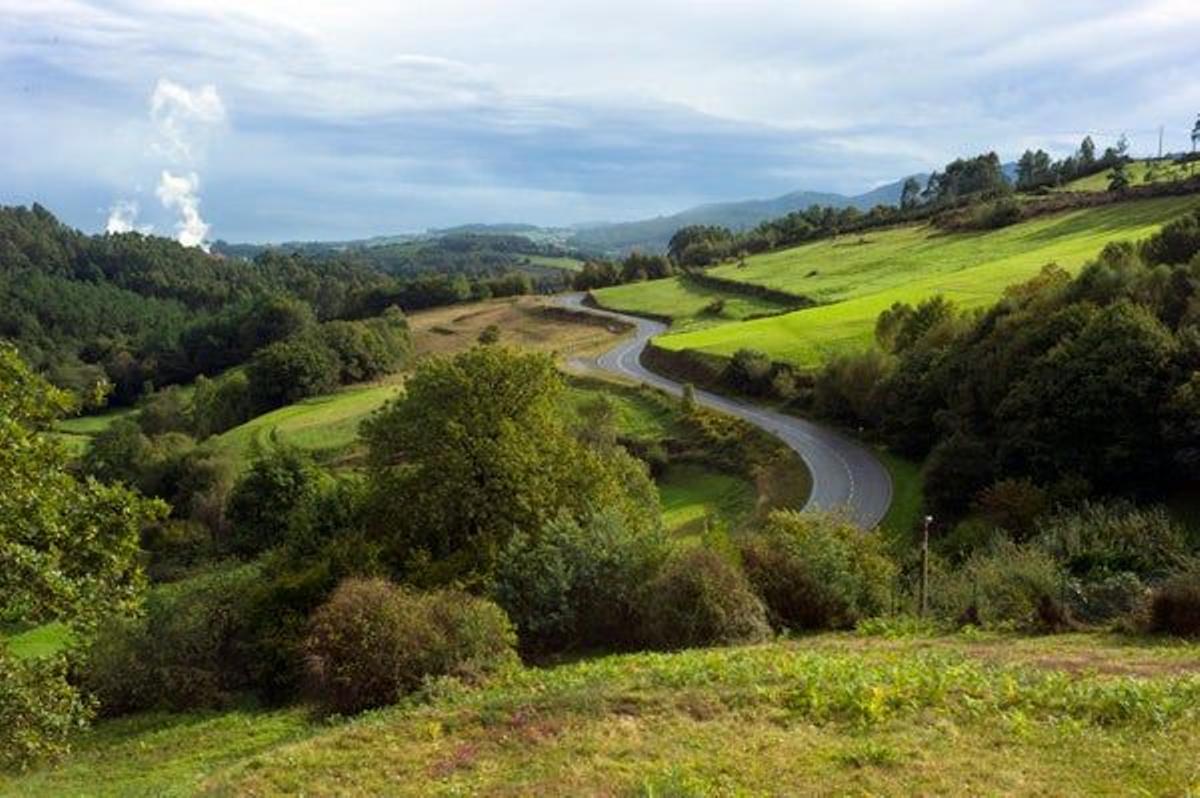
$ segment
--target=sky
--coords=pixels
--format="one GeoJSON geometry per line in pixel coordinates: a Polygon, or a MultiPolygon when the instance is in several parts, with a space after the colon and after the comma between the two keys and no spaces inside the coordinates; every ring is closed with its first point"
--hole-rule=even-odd
{"type": "Polygon", "coordinates": [[[1161,124],[1167,150],[1186,150],[1199,106],[1200,3],[1190,0],[1037,0],[886,0],[816,3],[799,0],[613,0],[378,2],[290,0],[0,0],[0,204],[40,203],[86,232],[138,229],[176,237],[184,243],[346,239],[478,222],[555,225],[633,219],[678,211],[696,203],[773,196],[801,189],[856,194],[911,173],[930,171],[957,156],[992,150],[1011,161],[1027,146],[1065,155],[1088,133],[1103,147],[1126,132],[1135,155],[1156,152],[1161,124]]]}

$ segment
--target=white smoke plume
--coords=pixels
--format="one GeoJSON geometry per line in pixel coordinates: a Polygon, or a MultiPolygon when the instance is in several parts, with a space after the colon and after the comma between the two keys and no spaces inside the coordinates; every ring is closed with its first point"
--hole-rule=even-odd
{"type": "Polygon", "coordinates": [[[192,163],[201,158],[211,136],[226,120],[226,109],[214,85],[207,84],[192,90],[164,78],[159,78],[150,100],[150,116],[157,134],[156,149],[176,163],[192,163]]]}
{"type": "Polygon", "coordinates": [[[106,233],[113,234],[127,233],[135,230],[135,224],[139,209],[138,203],[130,200],[118,200],[110,209],[106,225],[106,233]]]}
{"type": "MultiPolygon", "coordinates": [[[[164,207],[177,213],[176,238],[183,246],[198,246],[208,252],[206,240],[210,227],[200,215],[199,178],[195,170],[203,160],[210,140],[226,121],[226,108],[214,85],[207,84],[192,89],[160,77],[149,99],[149,115],[153,128],[151,151],[168,161],[170,167],[182,170],[177,174],[169,168],[162,169],[155,193],[164,207]]],[[[148,226],[137,227],[135,223],[139,208],[134,200],[119,200],[111,208],[106,227],[108,233],[128,232],[135,229],[145,233],[153,229],[148,226]]]]}
{"type": "Polygon", "coordinates": [[[173,174],[168,170],[163,170],[156,191],[156,195],[165,207],[179,211],[180,219],[176,224],[177,240],[184,246],[189,247],[200,246],[206,253],[209,249],[206,238],[211,226],[204,222],[199,213],[199,200],[198,196],[199,178],[194,172],[178,175],[173,174]]]}

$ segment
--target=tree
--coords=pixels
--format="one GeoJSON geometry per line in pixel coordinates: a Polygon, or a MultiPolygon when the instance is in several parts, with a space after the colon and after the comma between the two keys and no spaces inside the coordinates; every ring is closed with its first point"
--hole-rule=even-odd
{"type": "Polygon", "coordinates": [[[242,556],[252,556],[284,542],[293,516],[317,496],[322,476],[308,455],[291,447],[284,446],[256,458],[248,471],[237,483],[229,498],[227,513],[232,526],[231,551],[242,556]]]}
{"type": "Polygon", "coordinates": [[[1079,166],[1081,172],[1087,172],[1095,165],[1095,145],[1090,135],[1084,137],[1079,148],[1079,166]]]}
{"type": "Polygon", "coordinates": [[[247,371],[252,399],[256,407],[263,412],[332,390],[337,386],[340,369],[336,354],[322,341],[313,335],[302,335],[283,341],[279,341],[259,350],[249,364],[247,371]]]}
{"type": "Polygon", "coordinates": [[[900,202],[900,207],[906,211],[916,206],[919,200],[921,189],[920,185],[915,177],[911,176],[906,178],[901,189],[900,202]]]}
{"type": "Polygon", "coordinates": [[[1119,160],[1114,163],[1108,175],[1108,191],[1123,192],[1127,190],[1130,184],[1129,178],[1124,160],[1119,160]]]}
{"type": "Polygon", "coordinates": [[[93,479],[79,479],[73,474],[69,455],[47,431],[54,419],[72,410],[73,400],[32,373],[10,345],[0,345],[0,474],[4,474],[0,500],[0,611],[33,620],[54,619],[86,624],[105,612],[115,612],[131,606],[138,598],[143,582],[137,555],[141,527],[164,516],[167,508],[160,502],[145,499],[126,488],[103,484],[93,479]]]}
{"type": "Polygon", "coordinates": [[[632,529],[649,529],[659,524],[653,488],[643,466],[619,448],[602,452],[575,439],[559,409],[564,388],[550,356],[521,353],[499,346],[478,347],[454,357],[424,360],[406,383],[406,395],[388,405],[362,426],[368,446],[372,494],[371,531],[384,545],[394,566],[410,579],[427,583],[461,582],[478,585],[490,579],[498,553],[516,531],[535,532],[561,513],[582,522],[595,508],[612,509],[632,529]]]}

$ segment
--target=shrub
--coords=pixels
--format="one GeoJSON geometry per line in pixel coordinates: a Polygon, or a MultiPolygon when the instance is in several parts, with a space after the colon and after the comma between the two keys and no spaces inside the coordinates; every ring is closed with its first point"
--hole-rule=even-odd
{"type": "Polygon", "coordinates": [[[836,356],[828,361],[817,374],[813,388],[814,410],[821,416],[837,421],[854,424],[876,424],[880,418],[881,410],[879,387],[886,379],[894,367],[893,359],[877,349],[869,349],[860,353],[836,356]]]}
{"type": "Polygon", "coordinates": [[[1078,511],[1055,516],[1042,525],[1038,538],[1039,545],[1063,562],[1071,573],[1081,577],[1129,572],[1145,579],[1161,578],[1181,567],[1188,558],[1187,533],[1161,508],[1140,509],[1125,503],[1087,504],[1078,511]]]}
{"type": "Polygon", "coordinates": [[[1149,602],[1149,630],[1155,633],[1191,637],[1200,637],[1200,568],[1194,567],[1188,571],[1175,575],[1152,592],[1149,602]]]}
{"type": "Polygon", "coordinates": [[[723,379],[731,388],[752,395],[763,395],[769,391],[773,365],[768,355],[753,349],[739,349],[733,356],[724,370],[723,379]]]}
{"type": "Polygon", "coordinates": [[[179,710],[226,705],[234,693],[251,686],[245,655],[249,645],[247,620],[253,595],[261,579],[261,571],[255,564],[217,570],[155,589],[147,597],[144,616],[112,618],[103,624],[86,652],[81,677],[82,686],[99,700],[101,713],[108,716],[149,709],[179,710]]]}
{"type": "Polygon", "coordinates": [[[1059,598],[1064,588],[1064,577],[1054,559],[1038,547],[1004,542],[991,551],[974,555],[963,566],[932,585],[930,600],[936,612],[944,619],[962,624],[1001,628],[1017,628],[1051,631],[1066,625],[1066,617],[1059,598]]]}
{"type": "Polygon", "coordinates": [[[301,334],[270,344],[257,351],[247,366],[250,395],[254,405],[261,413],[308,397],[328,392],[337,387],[341,368],[337,354],[316,335],[301,334]]]}
{"type": "Polygon", "coordinates": [[[86,727],[92,715],[92,707],[67,680],[67,662],[62,656],[24,659],[13,657],[0,642],[0,770],[20,770],[42,760],[51,759],[66,752],[71,734],[86,727]]]}
{"type": "Polygon", "coordinates": [[[641,588],[655,572],[665,558],[666,542],[661,533],[634,530],[614,513],[600,513],[580,524],[566,516],[546,524],[536,535],[516,534],[498,560],[493,596],[515,624],[523,647],[531,651],[549,651],[575,646],[617,647],[632,644],[640,615],[641,588]]]}
{"type": "Polygon", "coordinates": [[[884,553],[879,536],[865,534],[846,519],[824,514],[777,511],[770,515],[762,530],[743,545],[742,556],[747,575],[769,610],[771,621],[777,628],[798,629],[849,628],[864,618],[879,614],[887,610],[896,569],[884,553]]]}
{"type": "Polygon", "coordinates": [[[667,561],[659,573],[645,589],[643,633],[646,642],[653,647],[671,649],[759,641],[770,634],[765,610],[741,570],[708,548],[694,548],[677,554],[667,561]]]}
{"type": "Polygon", "coordinates": [[[994,525],[1009,532],[1016,541],[1023,542],[1033,535],[1037,519],[1050,507],[1047,493],[1027,479],[1003,479],[979,492],[974,504],[978,512],[994,525]]]}
{"type": "Polygon", "coordinates": [[[477,679],[513,661],[514,636],[506,615],[494,604],[453,590],[419,595],[381,579],[352,579],[344,581],[325,604],[314,613],[305,645],[306,661],[313,693],[325,711],[348,714],[390,704],[419,687],[429,677],[448,675],[477,679]]]}
{"type": "Polygon", "coordinates": [[[1067,604],[1073,617],[1088,623],[1101,623],[1128,616],[1138,610],[1145,600],[1147,592],[1146,586],[1134,573],[1122,572],[1085,580],[1072,580],[1069,584],[1067,604]]]}

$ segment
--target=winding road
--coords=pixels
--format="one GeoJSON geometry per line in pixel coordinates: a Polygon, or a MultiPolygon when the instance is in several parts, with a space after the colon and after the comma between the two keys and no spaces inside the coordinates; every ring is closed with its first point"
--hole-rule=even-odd
{"type": "MultiPolygon", "coordinates": [[[[804,460],[812,475],[812,490],[805,509],[844,510],[861,527],[871,529],[881,521],[891,504],[892,484],[886,468],[867,447],[827,427],[753,404],[696,389],[695,393],[698,403],[745,420],[778,437],[804,460]]],[[[584,293],[564,295],[560,300],[563,307],[617,320],[636,326],[634,334],[600,356],[596,362],[600,369],[655,386],[676,395],[683,391],[680,384],[648,370],[641,363],[641,356],[652,337],[666,332],[666,325],[652,320],[584,306],[584,293]]]]}

